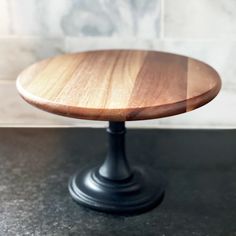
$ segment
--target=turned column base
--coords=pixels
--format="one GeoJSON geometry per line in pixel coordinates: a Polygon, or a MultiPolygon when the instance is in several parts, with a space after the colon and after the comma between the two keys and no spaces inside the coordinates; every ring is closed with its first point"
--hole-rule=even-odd
{"type": "Polygon", "coordinates": [[[69,183],[69,190],[71,195],[75,201],[83,205],[96,210],[106,212],[120,214],[134,214],[146,211],[160,204],[164,195],[164,188],[161,177],[157,174],[149,171],[146,173],[141,169],[134,169],[132,175],[127,179],[120,181],[113,181],[102,177],[99,173],[99,168],[94,168],[94,169],[82,171],[72,177],[69,183]]]}
{"type": "Polygon", "coordinates": [[[74,175],[70,180],[69,185],[69,190],[72,197],[75,201],[83,205],[96,210],[106,212],[118,214],[134,214],[146,211],[156,206],[162,201],[164,194],[164,186],[163,181],[159,174],[155,171],[149,170],[145,172],[140,168],[131,168],[126,157],[125,150],[125,131],[126,131],[124,122],[110,122],[107,130],[109,139],[109,144],[107,156],[103,164],[99,167],[83,170],[74,175]]]}

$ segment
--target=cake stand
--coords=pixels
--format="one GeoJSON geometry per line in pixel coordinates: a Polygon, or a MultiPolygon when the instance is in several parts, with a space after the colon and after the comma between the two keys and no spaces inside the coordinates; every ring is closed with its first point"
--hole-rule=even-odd
{"type": "Polygon", "coordinates": [[[217,95],[221,86],[220,77],[214,69],[205,63],[188,57],[162,52],[138,50],[101,50],[70,54],[66,54],[41,61],[25,69],[19,76],[17,80],[17,88],[21,96],[32,105],[49,112],[64,116],[82,119],[109,121],[109,125],[107,129],[109,146],[104,163],[100,166],[80,170],[69,180],[69,190],[72,197],[76,202],[96,210],[120,214],[134,214],[145,211],[159,204],[163,198],[164,192],[164,182],[156,170],[144,170],[140,167],[130,167],[125,152],[125,121],[144,120],[165,117],[175,115],[193,110],[207,103],[217,95]]]}

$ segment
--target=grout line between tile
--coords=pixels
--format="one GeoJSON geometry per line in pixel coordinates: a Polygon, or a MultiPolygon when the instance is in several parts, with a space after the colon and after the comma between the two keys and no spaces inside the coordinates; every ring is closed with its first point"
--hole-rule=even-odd
{"type": "Polygon", "coordinates": [[[137,37],[132,36],[128,37],[124,36],[116,37],[106,37],[108,36],[102,37],[93,37],[89,36],[81,37],[61,36],[55,36],[25,35],[1,35],[0,33],[0,40],[3,39],[53,39],[62,39],[66,42],[68,39],[87,40],[93,40],[95,41],[105,39],[115,40],[120,39],[129,40],[141,40],[139,41],[145,40],[157,41],[155,40],[173,41],[194,42],[236,42],[236,38],[221,38],[217,37],[213,38],[205,37],[207,38],[196,38],[186,37],[184,38],[180,37],[181,38],[175,37],[166,37],[164,32],[165,30],[165,25],[164,14],[165,16],[164,7],[164,0],[161,0],[160,27],[161,28],[160,33],[160,37],[159,39],[147,37],[140,37],[137,39],[137,37]]]}
{"type": "Polygon", "coordinates": [[[161,0],[160,7],[160,39],[163,40],[164,38],[164,24],[165,18],[164,20],[165,15],[165,11],[164,13],[165,9],[164,4],[164,0],[161,0]]]}
{"type": "MultiPolygon", "coordinates": [[[[205,130],[203,129],[220,130],[226,130],[235,129],[235,126],[231,125],[226,126],[224,125],[214,126],[214,127],[207,125],[203,126],[195,125],[188,125],[190,126],[182,125],[160,125],[156,126],[152,125],[129,125],[129,124],[125,126],[129,129],[137,128],[140,129],[183,129],[187,130],[188,129],[198,129],[205,130]]],[[[10,127],[17,128],[103,128],[107,127],[107,125],[101,124],[102,125],[92,124],[94,125],[90,124],[70,125],[64,125],[40,124],[22,124],[18,123],[20,124],[0,124],[0,128],[12,128],[10,127]]]]}

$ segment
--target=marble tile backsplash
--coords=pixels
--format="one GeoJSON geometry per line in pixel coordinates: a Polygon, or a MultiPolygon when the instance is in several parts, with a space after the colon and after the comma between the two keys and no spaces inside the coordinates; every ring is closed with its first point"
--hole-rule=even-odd
{"type": "Polygon", "coordinates": [[[104,122],[94,122],[63,118],[40,111],[22,102],[16,92],[14,82],[19,72],[29,65],[41,59],[67,52],[73,52],[89,50],[114,48],[131,49],[143,49],[167,51],[190,56],[205,61],[214,67],[221,75],[223,82],[223,88],[219,97],[205,107],[187,114],[156,120],[137,122],[127,122],[131,126],[182,127],[236,127],[236,121],[236,85],[235,77],[236,71],[236,1],[232,0],[191,0],[187,1],[181,0],[144,0],[89,0],[85,1],[81,0],[0,0],[0,98],[6,102],[0,102],[0,125],[30,125],[43,126],[48,125],[91,126],[104,125],[104,122]]]}
{"type": "Polygon", "coordinates": [[[0,76],[3,77],[15,80],[20,71],[31,64],[35,62],[44,58],[60,54],[64,52],[64,40],[61,38],[53,39],[55,38],[31,37],[0,37],[0,76]]]}
{"type": "Polygon", "coordinates": [[[140,0],[121,0],[117,1],[111,0],[53,0],[2,0],[2,11],[7,12],[10,18],[7,31],[9,34],[20,35],[30,35],[51,37],[70,36],[76,37],[85,36],[104,36],[102,37],[110,36],[117,37],[124,36],[153,37],[158,37],[160,32],[160,15],[161,9],[160,4],[160,0],[150,0],[146,1],[140,0]]]}

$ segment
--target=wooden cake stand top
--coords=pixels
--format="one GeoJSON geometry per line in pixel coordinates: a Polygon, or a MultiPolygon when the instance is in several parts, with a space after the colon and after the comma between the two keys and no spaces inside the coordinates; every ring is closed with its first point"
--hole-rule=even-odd
{"type": "Polygon", "coordinates": [[[167,53],[151,51],[133,50],[104,50],[62,55],[44,60],[33,65],[24,70],[19,76],[17,80],[17,87],[19,92],[24,99],[31,104],[46,111],[66,116],[84,119],[118,121],[150,119],[164,117],[190,111],[205,104],[214,98],[220,90],[221,84],[220,78],[216,71],[208,65],[200,61],[183,56],[167,53]]]}

